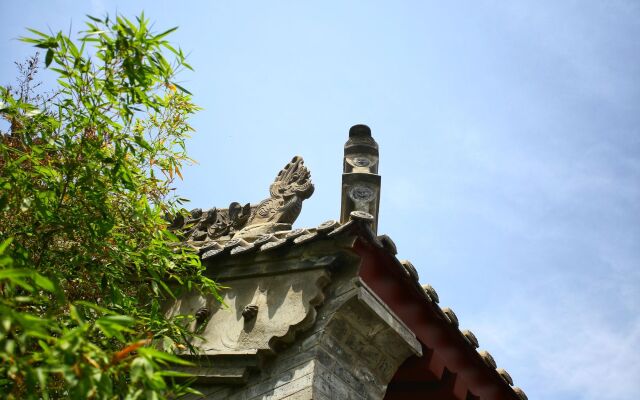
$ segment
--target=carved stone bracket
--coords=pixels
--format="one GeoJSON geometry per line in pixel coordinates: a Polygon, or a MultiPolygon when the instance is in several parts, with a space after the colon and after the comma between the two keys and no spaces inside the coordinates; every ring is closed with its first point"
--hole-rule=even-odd
{"type": "Polygon", "coordinates": [[[298,334],[310,328],[316,321],[316,309],[324,300],[324,289],[330,280],[329,268],[337,261],[336,257],[327,256],[319,258],[311,258],[280,263],[285,268],[273,270],[264,268],[258,264],[229,270],[230,276],[220,276],[222,284],[229,287],[220,291],[223,303],[195,292],[185,294],[169,306],[166,312],[167,316],[191,314],[196,316],[192,329],[199,334],[191,343],[198,351],[197,359],[211,360],[211,365],[207,366],[204,380],[214,382],[232,373],[241,382],[247,377],[245,369],[258,367],[253,358],[247,360],[247,354],[252,353],[259,359],[274,354],[292,342],[298,334]],[[252,272],[246,276],[241,273],[246,267],[252,272]],[[217,359],[227,360],[221,364],[215,363],[217,359]]]}

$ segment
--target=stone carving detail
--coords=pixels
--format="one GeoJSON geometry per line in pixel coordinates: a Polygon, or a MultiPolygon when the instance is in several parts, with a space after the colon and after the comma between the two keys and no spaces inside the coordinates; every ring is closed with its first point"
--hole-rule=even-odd
{"type": "Polygon", "coordinates": [[[349,195],[352,200],[356,202],[360,201],[367,202],[372,201],[375,197],[375,191],[371,188],[367,186],[363,185],[354,186],[350,191],[349,195]]]}
{"type": "Polygon", "coordinates": [[[355,125],[349,131],[349,138],[344,147],[341,211],[340,223],[348,222],[351,211],[362,211],[371,214],[374,218],[371,227],[374,234],[377,230],[378,211],[379,207],[381,178],[378,174],[379,154],[377,144],[371,135],[371,129],[364,125],[355,125]]]}
{"type": "Polygon", "coordinates": [[[285,223],[292,224],[297,218],[301,210],[303,200],[308,198],[314,193],[314,187],[311,181],[310,173],[304,165],[303,159],[296,155],[279,173],[270,187],[270,191],[271,197],[260,202],[251,216],[247,225],[252,225],[264,223],[285,223]]]}
{"type": "Polygon", "coordinates": [[[212,296],[204,297],[196,292],[191,292],[180,298],[167,308],[167,316],[190,314],[204,307],[211,310],[207,315],[205,324],[195,326],[198,330],[198,337],[193,339],[192,344],[203,355],[225,354],[230,355],[245,355],[250,351],[265,351],[269,353],[275,352],[279,344],[290,343],[298,332],[306,330],[316,321],[316,307],[324,301],[324,287],[329,283],[329,274],[324,268],[308,269],[276,275],[267,275],[224,281],[229,287],[221,292],[225,304],[217,303],[212,296]]]}
{"type": "MultiPolygon", "coordinates": [[[[304,165],[303,157],[295,156],[278,174],[270,187],[270,197],[253,206],[248,203],[242,205],[237,202],[232,202],[227,209],[221,209],[213,208],[208,210],[194,209],[186,216],[180,215],[173,220],[170,229],[179,232],[187,242],[200,242],[218,239],[224,237],[232,237],[244,229],[258,225],[292,224],[298,216],[301,210],[303,201],[311,196],[314,190],[309,171],[304,165]]],[[[254,234],[256,235],[268,233],[268,229],[257,229],[254,234]]]]}
{"type": "Polygon", "coordinates": [[[364,157],[354,157],[352,161],[355,166],[360,167],[368,167],[371,163],[371,162],[368,158],[364,157]]]}
{"type": "Polygon", "coordinates": [[[228,209],[220,209],[214,208],[204,211],[200,209],[193,209],[187,217],[180,216],[175,219],[169,229],[180,231],[184,237],[186,241],[204,241],[230,235],[244,227],[250,216],[251,212],[251,205],[248,203],[243,206],[236,202],[232,202],[228,209]]]}
{"type": "Polygon", "coordinates": [[[245,321],[249,321],[255,318],[258,312],[259,308],[260,307],[256,304],[250,304],[246,306],[245,306],[242,312],[242,315],[245,321]]]}
{"type": "Polygon", "coordinates": [[[207,318],[210,314],[209,308],[205,307],[201,307],[195,314],[195,319],[198,324],[202,324],[207,318]]]}

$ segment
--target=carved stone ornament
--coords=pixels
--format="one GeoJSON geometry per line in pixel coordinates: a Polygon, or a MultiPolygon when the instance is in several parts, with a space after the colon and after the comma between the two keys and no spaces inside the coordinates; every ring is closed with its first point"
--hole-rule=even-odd
{"type": "Polygon", "coordinates": [[[374,200],[376,195],[375,190],[365,185],[359,185],[353,187],[349,192],[350,198],[355,202],[361,201],[362,202],[368,202],[374,200]]]}
{"type": "Polygon", "coordinates": [[[218,303],[210,296],[204,297],[198,292],[189,292],[171,304],[166,312],[168,316],[190,314],[205,307],[210,310],[206,317],[206,323],[198,332],[199,336],[192,341],[192,345],[199,349],[199,353],[205,355],[225,354],[232,355],[242,355],[249,351],[266,351],[270,353],[275,351],[276,343],[290,343],[297,333],[306,330],[314,323],[316,315],[316,307],[324,301],[323,289],[329,281],[329,274],[324,268],[319,269],[303,269],[285,274],[256,276],[224,282],[230,286],[221,293],[224,303],[218,303]]]}
{"type": "Polygon", "coordinates": [[[255,205],[246,204],[242,205],[236,202],[231,203],[227,209],[221,209],[213,208],[208,210],[194,209],[186,216],[180,215],[173,220],[170,228],[180,234],[186,242],[204,242],[226,237],[258,236],[289,228],[299,215],[302,207],[302,202],[313,194],[314,190],[309,170],[305,167],[302,157],[295,156],[278,174],[270,187],[270,197],[255,205]]]}
{"type": "Polygon", "coordinates": [[[255,318],[258,312],[259,308],[260,307],[256,304],[250,304],[246,306],[245,306],[242,312],[242,315],[245,321],[249,321],[255,318]]]}
{"type": "Polygon", "coordinates": [[[210,310],[206,307],[201,307],[195,314],[196,323],[201,324],[206,321],[207,318],[210,314],[210,310]]]}
{"type": "Polygon", "coordinates": [[[311,196],[314,191],[314,187],[311,181],[310,173],[304,165],[303,159],[296,155],[279,173],[270,187],[270,191],[271,197],[260,202],[251,216],[247,225],[252,225],[271,222],[276,223],[285,223],[292,224],[297,218],[301,210],[303,201],[311,196]]]}

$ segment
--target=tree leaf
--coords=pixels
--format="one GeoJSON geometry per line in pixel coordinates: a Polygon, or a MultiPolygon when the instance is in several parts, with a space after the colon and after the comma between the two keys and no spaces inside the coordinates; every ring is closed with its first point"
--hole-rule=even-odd
{"type": "Polygon", "coordinates": [[[164,352],[148,347],[145,347],[138,350],[141,355],[149,359],[154,360],[160,360],[175,364],[187,366],[191,366],[195,365],[191,362],[175,355],[164,352]]]}
{"type": "Polygon", "coordinates": [[[46,53],[45,60],[45,66],[48,67],[49,67],[53,59],[54,52],[53,51],[51,48],[49,48],[46,53]]]}
{"type": "Polygon", "coordinates": [[[49,279],[42,275],[34,272],[34,281],[37,286],[47,291],[52,293],[56,293],[57,289],[53,282],[49,279]]]}

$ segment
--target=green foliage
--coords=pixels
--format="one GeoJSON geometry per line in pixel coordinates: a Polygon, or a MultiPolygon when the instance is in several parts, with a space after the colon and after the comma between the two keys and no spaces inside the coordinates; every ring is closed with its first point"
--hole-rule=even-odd
{"type": "Polygon", "coordinates": [[[166,369],[169,363],[185,363],[171,354],[173,349],[188,347],[189,333],[181,322],[164,318],[161,308],[162,301],[175,295],[170,287],[194,289],[217,296],[215,283],[204,276],[198,255],[177,245],[178,239],[168,231],[164,215],[175,212],[177,204],[171,194],[171,185],[184,163],[190,161],[185,152],[185,139],[192,129],[186,119],[197,110],[187,91],[173,81],[177,72],[189,67],[181,50],[176,50],[165,39],[175,28],[159,34],[152,33],[143,15],[134,21],[119,17],[115,20],[92,18],[76,41],[60,33],[50,35],[31,29],[32,36],[22,40],[46,51],[45,66],[56,74],[58,87],[49,96],[34,95],[33,84],[38,62],[37,56],[23,66],[19,88],[0,87],[0,115],[11,126],[7,132],[0,132],[0,393],[11,398],[109,398],[146,399],[174,397],[189,391],[182,375],[166,369]]]}

